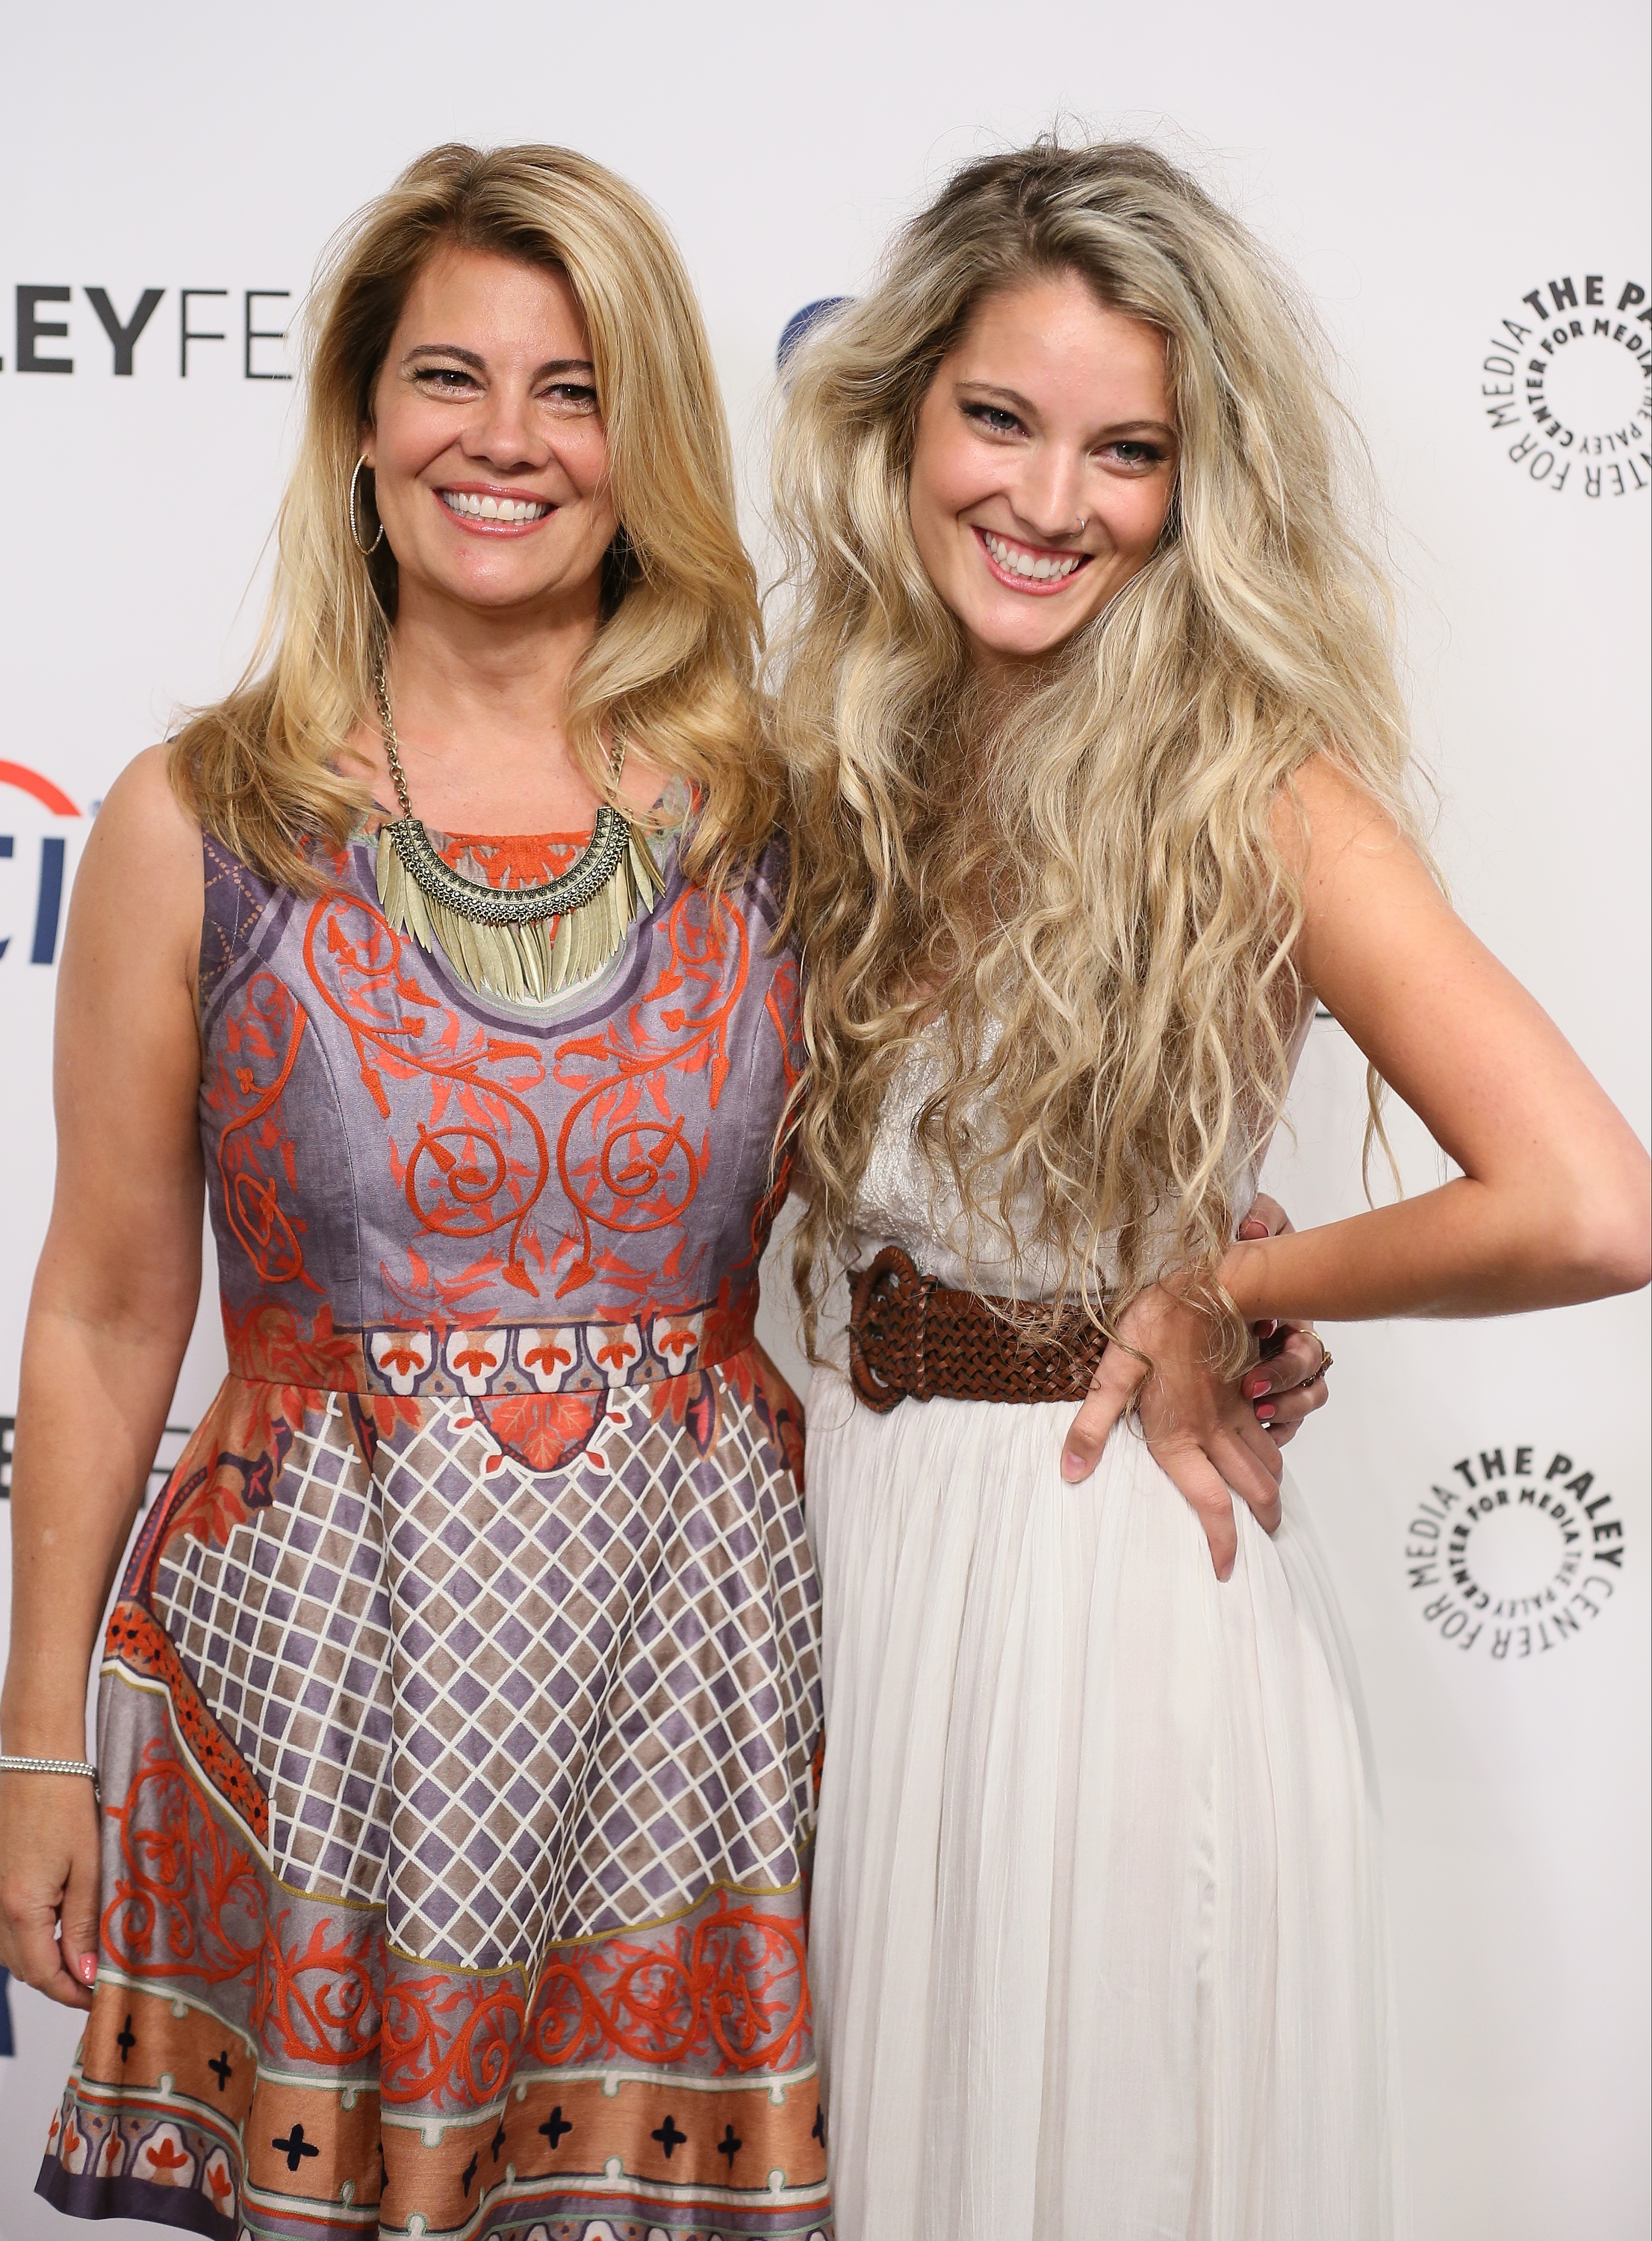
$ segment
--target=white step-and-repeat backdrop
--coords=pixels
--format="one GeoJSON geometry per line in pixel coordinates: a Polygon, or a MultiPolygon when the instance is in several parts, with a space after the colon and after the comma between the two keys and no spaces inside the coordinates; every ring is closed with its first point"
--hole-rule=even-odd
{"type": "MultiPolygon", "coordinates": [[[[1644,1134],[1647,1125],[1649,315],[1645,20],[1628,0],[1329,10],[1304,0],[1194,1],[1174,10],[1073,4],[660,5],[565,10],[526,5],[77,6],[72,1],[8,27],[0,268],[0,432],[11,493],[0,550],[0,1034],[3,1038],[0,1427],[8,1455],[25,1295],[50,1199],[50,1020],[64,903],[97,802],[127,758],[233,679],[250,638],[294,403],[284,329],[331,231],[419,149],[441,139],[565,141],[619,168],[668,213],[700,288],[754,495],[776,338],[805,303],[857,288],[886,231],[955,160],[1062,120],[1154,136],[1197,166],[1304,275],[1334,334],[1391,505],[1418,734],[1441,786],[1441,850],[1465,913],[1540,996],[1644,1134]]],[[[1364,1673],[1387,1809],[1414,2195],[1421,2241],[1639,2241],[1648,2230],[1648,1504],[1645,1299],[1507,1323],[1338,1330],[1335,1403],[1292,1451],[1331,1553],[1364,1673]]],[[[1357,1205],[1361,1062],[1336,1027],[1318,1027],[1273,1178],[1301,1223],[1357,1205]]],[[[13,1985],[14,2058],[0,2061],[0,2241],[64,2231],[29,2190],[77,2026],[13,1985]]],[[[192,1424],[217,1379],[221,1341],[204,1314],[172,1415],[192,1424]]],[[[1399,1115],[1407,1175],[1426,1185],[1437,1155],[1399,1115]]]]}

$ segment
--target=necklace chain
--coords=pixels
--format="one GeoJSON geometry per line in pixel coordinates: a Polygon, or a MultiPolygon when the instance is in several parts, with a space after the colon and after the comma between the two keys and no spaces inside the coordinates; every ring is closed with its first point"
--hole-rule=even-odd
{"type": "Polygon", "coordinates": [[[399,753],[399,744],[391,713],[385,666],[382,654],[375,665],[375,686],[384,742],[390,774],[404,815],[410,818],[412,814],[411,800],[399,753]]]}
{"type": "Polygon", "coordinates": [[[606,800],[598,802],[591,841],[566,871],[538,885],[500,888],[467,878],[445,859],[413,812],[393,721],[383,654],[375,665],[374,682],[388,766],[403,814],[381,824],[376,857],[379,898],[392,929],[411,932],[427,947],[436,941],[471,987],[538,997],[589,976],[617,951],[639,906],[650,905],[660,887],[654,860],[624,813],[606,800]],[[552,919],[558,922],[554,940],[547,928],[552,919]]]}
{"type": "MultiPolygon", "coordinates": [[[[390,774],[403,814],[410,819],[413,813],[391,711],[385,663],[382,653],[376,661],[374,682],[384,745],[390,774]]],[[[616,788],[623,765],[623,754],[615,758],[612,776],[616,788]]]]}
{"type": "MultiPolygon", "coordinates": [[[[459,978],[473,989],[537,1002],[589,979],[619,953],[639,909],[651,906],[662,885],[652,853],[625,815],[607,799],[598,802],[591,841],[567,871],[538,886],[502,889],[465,878],[438,851],[411,805],[392,715],[385,658],[381,652],[375,664],[374,684],[388,768],[403,814],[381,824],[378,837],[376,877],[381,907],[392,931],[410,933],[427,950],[439,947],[459,978]]],[[[612,775],[615,793],[623,767],[623,748],[612,775]]]]}

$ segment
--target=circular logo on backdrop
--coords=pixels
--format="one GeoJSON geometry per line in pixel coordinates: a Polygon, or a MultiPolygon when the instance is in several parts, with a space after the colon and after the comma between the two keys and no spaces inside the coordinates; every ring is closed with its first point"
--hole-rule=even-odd
{"type": "Polygon", "coordinates": [[[1422,1620],[1446,1644],[1497,1662],[1522,1662],[1556,1650],[1595,1625],[1616,1594],[1623,1565],[1624,1534],[1615,1496],[1567,1454],[1520,1444],[1483,1448],[1455,1462],[1418,1504],[1407,1526],[1403,1560],[1422,1620]]]}
{"type": "Polygon", "coordinates": [[[1587,499],[1622,497],[1652,487],[1652,303],[1646,284],[1595,271],[1549,278],[1525,291],[1517,312],[1505,315],[1481,361],[1481,396],[1490,431],[1506,438],[1506,457],[1533,485],[1587,499]]]}

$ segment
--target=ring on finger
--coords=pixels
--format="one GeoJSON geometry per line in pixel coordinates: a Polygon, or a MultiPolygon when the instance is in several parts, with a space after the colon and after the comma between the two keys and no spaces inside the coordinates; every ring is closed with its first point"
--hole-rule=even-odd
{"type": "Polygon", "coordinates": [[[1334,1365],[1334,1356],[1329,1350],[1326,1350],[1315,1373],[1314,1381],[1324,1380],[1334,1365]]]}

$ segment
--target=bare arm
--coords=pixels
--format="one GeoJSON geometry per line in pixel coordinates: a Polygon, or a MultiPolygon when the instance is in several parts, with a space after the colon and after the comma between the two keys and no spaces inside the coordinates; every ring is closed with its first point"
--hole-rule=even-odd
{"type": "MultiPolygon", "coordinates": [[[[1640,1287],[1652,1279],[1652,1175],[1644,1150],[1550,1020],[1452,912],[1413,849],[1374,806],[1327,765],[1311,765],[1300,775],[1309,832],[1301,868],[1306,914],[1299,958],[1304,978],[1464,1173],[1448,1185],[1401,1203],[1308,1231],[1241,1238],[1224,1261],[1221,1277],[1247,1323],[1422,1315],[1488,1315],[1575,1302],[1640,1287]]],[[[1208,1364],[1208,1325],[1171,1287],[1158,1287],[1133,1303],[1121,1327],[1150,1376],[1121,1348],[1109,1348],[1068,1435],[1063,1468],[1070,1478],[1087,1476],[1117,1419],[1134,1403],[1154,1452],[1201,1518],[1220,1577],[1229,1576],[1237,1549],[1229,1489],[1238,1493],[1269,1531],[1278,1522],[1278,1462],[1260,1451],[1243,1395],[1217,1380],[1208,1364]]],[[[1281,811],[1281,840],[1300,846],[1292,815],[1281,811]]]]}
{"type": "MultiPolygon", "coordinates": [[[[194,993],[203,907],[201,838],[170,793],[161,750],[150,750],[117,781],[90,836],[71,900],[58,992],[54,1069],[57,1157],[52,1215],[32,1292],[24,1341],[11,1502],[13,1569],[10,1649],[0,1709],[0,1739],[10,1754],[84,1757],[84,1702],[99,1621],[164,1422],[198,1301],[203,1181],[195,1109],[201,1067],[194,993]]],[[[97,1829],[90,1786],[82,1779],[12,1772],[0,1777],[0,1962],[63,2004],[84,2005],[97,1947],[97,1829]],[[61,1916],[62,1954],[52,1934],[61,1916]]]]}
{"type": "Polygon", "coordinates": [[[1463,1173],[1445,1186],[1395,1205],[1314,1229],[1235,1245],[1223,1274],[1246,1318],[1315,1316],[1345,1320],[1398,1315],[1480,1316],[1562,1305],[1638,1288],[1652,1278],[1652,1194],[1646,1152],[1546,1014],[1453,913],[1411,848],[1379,813],[1333,770],[1315,764],[1301,774],[1309,824],[1301,959],[1304,978],[1463,1173]]]}

